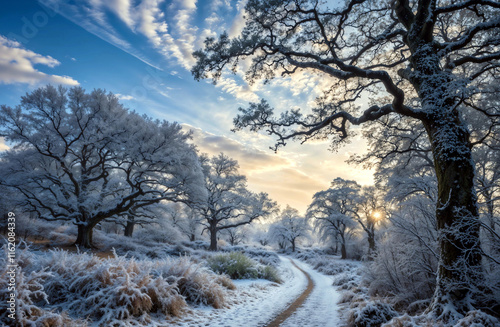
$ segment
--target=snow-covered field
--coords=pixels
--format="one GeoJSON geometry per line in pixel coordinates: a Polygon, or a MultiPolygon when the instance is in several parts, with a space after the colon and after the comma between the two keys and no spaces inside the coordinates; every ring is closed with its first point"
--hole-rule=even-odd
{"type": "MultiPolygon", "coordinates": [[[[247,280],[235,281],[237,288],[231,295],[229,308],[219,309],[203,306],[195,307],[189,314],[182,318],[169,321],[173,325],[190,327],[203,326],[244,326],[248,327],[255,326],[264,326],[277,315],[288,307],[307,287],[307,280],[305,275],[293,265],[288,257],[280,256],[280,265],[279,269],[284,282],[280,285],[264,280],[247,280]]],[[[282,326],[338,326],[336,307],[339,295],[332,285],[332,277],[319,273],[306,264],[294,259],[296,264],[309,273],[315,285],[314,290],[306,301],[282,326]]]]}

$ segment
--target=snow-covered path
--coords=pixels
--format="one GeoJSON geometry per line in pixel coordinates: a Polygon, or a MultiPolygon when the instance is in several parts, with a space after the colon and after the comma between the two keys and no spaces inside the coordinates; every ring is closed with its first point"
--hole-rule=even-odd
{"type": "Polygon", "coordinates": [[[312,327],[334,327],[339,326],[338,309],[337,305],[340,295],[332,285],[333,277],[324,275],[316,271],[305,263],[294,259],[294,262],[303,270],[309,274],[315,285],[313,290],[303,305],[296,310],[280,327],[293,327],[297,326],[312,327]]]}
{"type": "MultiPolygon", "coordinates": [[[[170,320],[168,325],[196,327],[206,326],[221,327],[237,327],[241,326],[250,327],[258,327],[265,326],[290,305],[307,287],[307,277],[293,265],[289,258],[280,256],[281,262],[280,269],[284,283],[279,285],[263,280],[250,280],[234,281],[238,288],[231,299],[229,308],[216,310],[211,308],[203,307],[195,308],[186,318],[170,320]]],[[[300,268],[309,273],[315,285],[312,292],[303,305],[280,326],[337,326],[337,306],[338,294],[332,285],[332,278],[315,271],[306,264],[294,259],[293,260],[300,268]]]]}

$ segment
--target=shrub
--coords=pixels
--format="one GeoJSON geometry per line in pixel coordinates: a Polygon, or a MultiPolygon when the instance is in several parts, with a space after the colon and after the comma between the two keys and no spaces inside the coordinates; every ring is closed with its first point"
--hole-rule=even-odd
{"type": "Polygon", "coordinates": [[[252,279],[261,278],[270,280],[274,282],[281,282],[276,269],[270,266],[264,266],[240,252],[231,252],[212,256],[212,257],[207,260],[207,264],[214,272],[227,275],[233,279],[252,279]]]}
{"type": "Polygon", "coordinates": [[[259,269],[259,277],[265,279],[278,283],[282,283],[282,281],[279,275],[277,270],[273,267],[269,266],[260,266],[259,269]]]}
{"type": "Polygon", "coordinates": [[[232,253],[215,255],[207,261],[208,266],[215,272],[228,275],[231,279],[251,279],[258,278],[258,274],[257,263],[240,252],[230,252],[232,253]]]}
{"type": "Polygon", "coordinates": [[[389,321],[398,314],[389,304],[378,302],[369,302],[364,305],[361,305],[352,311],[348,320],[348,326],[357,327],[379,327],[384,323],[389,321]]]}
{"type": "Polygon", "coordinates": [[[481,311],[474,310],[467,313],[467,314],[464,318],[460,319],[454,327],[491,327],[500,326],[500,321],[496,318],[481,311]]]}
{"type": "MultiPolygon", "coordinates": [[[[156,260],[144,259],[140,260],[116,255],[110,258],[102,259],[87,253],[72,253],[60,250],[52,251],[40,256],[25,250],[20,252],[20,261],[23,269],[18,274],[18,310],[23,326],[71,326],[84,325],[84,322],[69,319],[65,313],[59,314],[51,311],[71,310],[67,313],[93,320],[92,325],[103,326],[153,325],[151,313],[177,316],[181,315],[189,302],[210,305],[218,309],[225,305],[226,288],[234,288],[234,284],[227,278],[215,274],[207,269],[196,264],[186,257],[156,260]]],[[[5,269],[0,269],[0,277],[6,281],[5,269]]]]}

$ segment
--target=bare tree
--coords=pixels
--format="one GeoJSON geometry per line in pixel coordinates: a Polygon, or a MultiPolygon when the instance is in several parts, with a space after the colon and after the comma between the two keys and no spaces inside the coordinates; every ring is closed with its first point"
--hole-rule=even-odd
{"type": "Polygon", "coordinates": [[[197,211],[190,207],[189,205],[181,203],[170,203],[165,209],[164,213],[174,226],[193,243],[196,239],[196,236],[201,234],[201,229],[203,218],[199,215],[197,211]]]}
{"type": "Polygon", "coordinates": [[[341,246],[341,259],[347,259],[347,251],[346,246],[348,238],[357,225],[355,221],[358,216],[358,203],[360,199],[359,194],[361,187],[354,181],[343,180],[342,178],[337,178],[332,182],[332,186],[327,190],[318,192],[313,196],[313,200],[308,208],[307,217],[314,220],[314,225],[320,236],[324,240],[340,237],[341,246]]]}
{"type": "Polygon", "coordinates": [[[372,258],[376,250],[376,239],[375,234],[377,225],[379,225],[384,217],[385,213],[384,205],[382,203],[382,195],[379,190],[372,186],[366,186],[361,188],[360,199],[357,209],[352,212],[356,220],[360,225],[366,234],[368,243],[368,258],[372,258]]]}
{"type": "Polygon", "coordinates": [[[272,238],[282,249],[286,248],[285,243],[289,243],[292,248],[292,252],[295,252],[297,242],[299,238],[307,238],[309,235],[310,228],[307,220],[299,215],[298,210],[287,206],[280,215],[279,220],[274,223],[270,226],[269,232],[272,238]]]}
{"type": "Polygon", "coordinates": [[[478,142],[487,142],[494,134],[491,128],[471,141],[467,113],[473,111],[484,116],[491,126],[498,125],[499,109],[490,102],[481,100],[492,95],[487,89],[489,85],[498,84],[500,51],[499,47],[500,3],[489,0],[464,0],[456,2],[445,0],[348,0],[342,8],[330,9],[318,0],[288,0],[284,1],[250,0],[246,7],[246,24],[240,36],[231,40],[226,33],[216,39],[207,37],[204,50],[195,52],[197,63],[191,71],[196,79],[211,77],[215,83],[227,67],[237,72],[239,63],[248,58],[252,58],[245,77],[251,82],[261,78],[268,80],[278,75],[289,76],[301,70],[307,70],[331,81],[331,86],[317,102],[317,106],[305,115],[298,109],[289,110],[276,117],[268,102],[253,103],[235,119],[235,129],[247,127],[254,131],[263,129],[278,138],[275,149],[292,139],[302,140],[331,138],[335,145],[348,139],[349,125],[358,125],[388,116],[397,116],[415,120],[423,126],[431,147],[433,163],[438,181],[438,194],[436,214],[440,236],[440,261],[436,290],[430,308],[438,318],[445,321],[457,319],[469,310],[484,281],[482,273],[478,215],[474,190],[474,165],[471,152],[472,145],[478,142]],[[360,109],[357,100],[367,95],[372,103],[368,108],[360,109]],[[446,310],[449,304],[454,310],[446,310]]]}
{"type": "Polygon", "coordinates": [[[246,186],[246,177],[238,173],[238,165],[237,161],[232,159],[222,153],[211,158],[202,155],[201,159],[205,178],[205,184],[208,195],[205,201],[192,204],[203,218],[203,225],[210,234],[210,251],[217,251],[217,239],[219,231],[238,227],[243,225],[248,224],[257,219],[271,215],[276,209],[276,203],[270,200],[267,193],[262,193],[256,194],[249,191],[246,186]]]}

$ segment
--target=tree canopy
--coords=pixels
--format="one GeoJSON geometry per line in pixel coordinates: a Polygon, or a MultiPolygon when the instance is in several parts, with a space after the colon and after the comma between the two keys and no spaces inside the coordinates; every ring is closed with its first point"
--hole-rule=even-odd
{"type": "Polygon", "coordinates": [[[0,184],[14,190],[21,195],[21,206],[41,219],[70,221],[78,226],[77,244],[87,247],[92,246],[92,230],[97,224],[105,219],[118,216],[163,201],[184,201],[191,197],[197,199],[205,197],[202,171],[194,147],[188,144],[189,134],[182,132],[179,124],[154,120],[125,109],[113,94],[98,90],[87,93],[80,87],[68,89],[49,85],[22,96],[21,104],[13,108],[2,105],[0,113],[0,135],[13,145],[11,149],[3,153],[0,160],[1,169],[0,184]]]}

